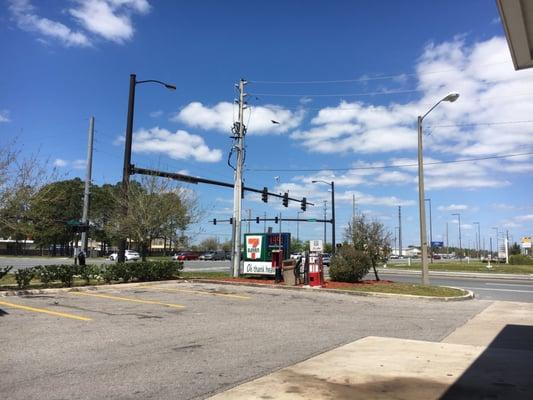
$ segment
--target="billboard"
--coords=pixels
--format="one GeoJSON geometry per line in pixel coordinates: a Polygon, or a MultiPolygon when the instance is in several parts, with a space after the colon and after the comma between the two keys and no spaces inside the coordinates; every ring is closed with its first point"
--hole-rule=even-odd
{"type": "Polygon", "coordinates": [[[521,240],[521,247],[524,249],[530,249],[532,247],[531,244],[531,237],[522,237],[521,240]]]}
{"type": "Polygon", "coordinates": [[[244,234],[243,274],[259,274],[274,275],[275,272],[271,265],[272,259],[272,250],[283,249],[284,258],[289,258],[290,252],[290,233],[261,233],[251,234],[244,234]]]}

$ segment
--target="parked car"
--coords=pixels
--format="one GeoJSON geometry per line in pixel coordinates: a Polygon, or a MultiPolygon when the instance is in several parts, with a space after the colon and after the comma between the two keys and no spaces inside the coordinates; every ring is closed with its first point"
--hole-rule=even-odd
{"type": "Polygon", "coordinates": [[[211,261],[224,260],[226,259],[226,255],[224,251],[210,251],[203,254],[198,258],[201,260],[207,260],[211,261]]]}
{"type": "Polygon", "coordinates": [[[193,260],[197,260],[199,257],[198,253],[190,251],[184,251],[176,254],[172,257],[172,260],[178,261],[193,260]]]}
{"type": "MultiPolygon", "coordinates": [[[[131,250],[125,250],[125,260],[128,261],[136,261],[140,259],[141,258],[138,252],[131,250]]],[[[109,260],[113,261],[117,261],[118,259],[118,254],[119,253],[115,252],[109,256],[109,260]]]]}

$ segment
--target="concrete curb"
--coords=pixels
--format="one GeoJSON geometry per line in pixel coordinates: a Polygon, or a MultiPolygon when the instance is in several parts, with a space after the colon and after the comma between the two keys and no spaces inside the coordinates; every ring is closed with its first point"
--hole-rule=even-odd
{"type": "Polygon", "coordinates": [[[209,279],[187,279],[191,282],[204,283],[220,284],[240,286],[260,287],[272,289],[298,290],[307,290],[347,295],[368,297],[389,298],[423,299],[425,300],[449,302],[450,301],[460,301],[471,300],[476,297],[472,291],[460,288],[444,286],[466,292],[463,296],[447,297],[426,296],[401,294],[355,291],[336,289],[331,289],[307,287],[285,286],[281,286],[269,284],[238,282],[221,281],[209,279]]]}
{"type": "Polygon", "coordinates": [[[126,288],[150,285],[190,282],[199,283],[205,283],[266,288],[274,289],[297,290],[317,290],[321,292],[333,293],[347,295],[369,297],[392,298],[422,299],[436,301],[461,301],[474,299],[474,292],[460,288],[450,287],[451,288],[466,291],[466,295],[453,297],[441,297],[397,294],[353,291],[338,289],[331,289],[307,287],[286,286],[267,284],[222,281],[211,279],[175,279],[175,280],[123,283],[104,285],[71,287],[67,288],[49,288],[37,289],[0,291],[0,297],[48,294],[85,291],[93,291],[117,288],[126,288]]]}
{"type": "MultiPolygon", "coordinates": [[[[436,271],[430,271],[430,276],[440,276],[454,278],[452,277],[471,278],[485,278],[490,279],[513,280],[533,280],[533,274],[510,274],[496,273],[468,272],[436,271]]],[[[419,271],[415,270],[402,269],[390,268],[378,268],[378,272],[385,274],[389,273],[392,274],[416,275],[418,276],[422,274],[419,271]]]]}

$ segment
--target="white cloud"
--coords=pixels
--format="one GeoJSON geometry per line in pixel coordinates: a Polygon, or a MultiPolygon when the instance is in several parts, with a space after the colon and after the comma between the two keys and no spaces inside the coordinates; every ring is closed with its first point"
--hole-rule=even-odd
{"type": "Polygon", "coordinates": [[[67,166],[68,162],[65,160],[58,158],[59,159],[55,159],[53,163],[53,166],[58,167],[63,167],[67,166]]]}
{"type": "Polygon", "coordinates": [[[451,204],[448,206],[439,206],[438,209],[440,211],[452,212],[459,211],[465,211],[469,209],[469,207],[468,205],[460,204],[451,204]]]}
{"type": "Polygon", "coordinates": [[[533,214],[528,214],[526,215],[516,216],[515,219],[516,221],[525,222],[533,221],[533,214]]]}
{"type": "Polygon", "coordinates": [[[182,130],[178,130],[174,133],[158,127],[147,130],[142,129],[134,133],[133,143],[132,148],[134,152],[142,153],[163,154],[171,158],[179,160],[182,159],[192,159],[202,162],[219,162],[222,156],[222,151],[218,149],[210,149],[205,143],[203,138],[197,135],[194,135],[182,130]]]}
{"type": "Polygon", "coordinates": [[[131,20],[131,13],[145,14],[150,10],[150,6],[147,0],[77,0],[78,6],[69,10],[70,14],[87,30],[106,39],[117,43],[121,43],[132,38],[134,30],[131,20]]]}
{"type": "Polygon", "coordinates": [[[149,116],[153,118],[157,118],[163,115],[164,112],[161,110],[155,110],[157,111],[153,111],[149,113],[149,116]]]}
{"type": "MultiPolygon", "coordinates": [[[[181,122],[191,127],[207,130],[217,130],[226,133],[230,131],[234,121],[237,117],[237,107],[229,102],[221,102],[211,107],[206,106],[199,102],[191,102],[172,117],[171,120],[177,122],[181,122]]],[[[284,133],[298,126],[301,122],[304,115],[304,111],[291,111],[275,105],[266,105],[262,106],[250,106],[245,112],[245,116],[244,120],[249,134],[279,134],[284,133]],[[276,124],[271,121],[280,122],[276,124]]]]}
{"type": "Polygon", "coordinates": [[[9,111],[4,109],[5,110],[0,110],[0,123],[5,122],[10,122],[9,113],[9,111]]]}
{"type": "Polygon", "coordinates": [[[150,6],[147,0],[73,0],[75,6],[68,10],[68,14],[85,29],[85,31],[77,30],[68,26],[67,21],[61,22],[37,15],[36,8],[29,0],[9,0],[9,9],[13,18],[21,29],[39,34],[40,36],[37,40],[43,43],[47,43],[46,38],[59,40],[62,44],[68,47],[72,46],[87,47],[92,45],[92,38],[91,34],[116,43],[121,43],[132,38],[134,30],[131,18],[131,14],[145,14],[149,12],[150,6]]]}
{"type": "Polygon", "coordinates": [[[82,32],[73,30],[61,22],[54,21],[40,16],[35,13],[35,7],[31,4],[29,0],[10,0],[9,9],[14,19],[19,27],[24,30],[38,33],[46,37],[60,40],[66,47],[75,46],[86,47],[91,45],[89,38],[82,32]]]}
{"type": "Polygon", "coordinates": [[[53,166],[60,168],[65,168],[67,167],[73,169],[81,170],[86,168],[86,160],[80,159],[70,161],[59,158],[58,158],[53,161],[53,166]]]}

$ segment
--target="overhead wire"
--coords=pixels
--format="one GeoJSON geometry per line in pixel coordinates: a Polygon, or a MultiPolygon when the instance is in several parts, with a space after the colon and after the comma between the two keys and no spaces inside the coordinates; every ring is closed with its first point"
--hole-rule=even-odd
{"type": "MultiPolygon", "coordinates": [[[[375,165],[369,166],[353,167],[331,168],[322,168],[300,169],[290,168],[292,169],[271,169],[249,168],[246,171],[261,172],[309,172],[332,171],[341,171],[364,170],[387,169],[395,168],[414,167],[418,166],[418,163],[406,163],[402,164],[390,164],[377,166],[375,165]]],[[[533,155],[533,152],[525,152],[523,153],[519,153],[500,155],[480,157],[463,159],[453,160],[432,161],[423,163],[424,166],[431,165],[444,164],[461,163],[481,161],[496,159],[500,159],[533,155]]]]}

